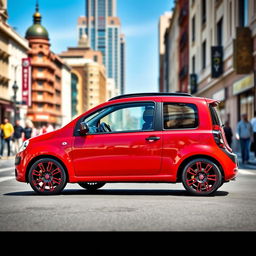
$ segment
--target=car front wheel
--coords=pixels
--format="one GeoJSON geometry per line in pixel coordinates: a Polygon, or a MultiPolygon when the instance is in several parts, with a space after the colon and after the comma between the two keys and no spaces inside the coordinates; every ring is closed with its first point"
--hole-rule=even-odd
{"type": "Polygon", "coordinates": [[[187,164],[183,170],[182,177],[182,181],[183,185],[188,192],[192,195],[201,196],[207,196],[212,194],[221,186],[222,180],[222,175],[220,170],[218,166],[213,162],[207,159],[195,159],[191,161],[187,164]]]}
{"type": "Polygon", "coordinates": [[[37,161],[30,167],[28,178],[29,178],[29,182],[33,190],[37,193],[43,195],[53,195],[60,194],[63,190],[66,185],[67,181],[67,176],[65,171],[62,165],[57,161],[53,159],[48,158],[44,158],[37,161]]]}

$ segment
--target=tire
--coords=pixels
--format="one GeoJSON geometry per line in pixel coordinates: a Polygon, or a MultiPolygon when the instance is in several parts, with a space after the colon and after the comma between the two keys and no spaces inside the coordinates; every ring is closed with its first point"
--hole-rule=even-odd
{"type": "Polygon", "coordinates": [[[222,184],[222,176],[221,172],[219,168],[215,163],[208,159],[200,158],[191,161],[187,164],[183,170],[182,177],[182,182],[184,187],[189,194],[196,196],[208,196],[213,194],[222,184]]]}
{"type": "Polygon", "coordinates": [[[96,182],[82,182],[78,183],[81,187],[91,192],[93,192],[103,187],[106,183],[96,182]]]}
{"type": "Polygon", "coordinates": [[[67,176],[65,171],[62,165],[57,161],[53,159],[49,158],[42,158],[34,163],[31,167],[28,174],[29,182],[32,188],[37,194],[44,195],[56,195],[61,193],[65,187],[67,183],[67,176]]]}

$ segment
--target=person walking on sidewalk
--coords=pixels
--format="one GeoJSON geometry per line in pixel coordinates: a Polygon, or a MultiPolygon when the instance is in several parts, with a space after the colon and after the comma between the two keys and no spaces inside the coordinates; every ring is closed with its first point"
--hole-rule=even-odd
{"type": "Polygon", "coordinates": [[[6,117],[4,120],[4,124],[1,125],[1,128],[3,132],[3,143],[0,154],[0,157],[4,156],[3,155],[5,144],[7,144],[8,153],[7,153],[9,158],[11,150],[10,146],[10,143],[12,138],[13,132],[14,134],[14,129],[12,125],[6,117]]]}
{"type": "Polygon", "coordinates": [[[253,130],[253,135],[254,145],[254,149],[255,159],[256,157],[256,110],[254,113],[254,118],[252,118],[251,122],[253,130]]]}
{"type": "Polygon", "coordinates": [[[252,131],[252,126],[250,122],[249,123],[247,114],[243,114],[242,116],[242,120],[238,123],[237,127],[237,131],[236,136],[239,141],[240,139],[241,152],[242,156],[242,160],[243,164],[247,164],[249,160],[250,154],[250,143],[252,139],[253,132],[252,131]]]}
{"type": "Polygon", "coordinates": [[[22,126],[20,124],[20,120],[16,120],[14,128],[13,140],[14,142],[15,154],[17,154],[22,144],[24,136],[24,130],[22,126]]]}

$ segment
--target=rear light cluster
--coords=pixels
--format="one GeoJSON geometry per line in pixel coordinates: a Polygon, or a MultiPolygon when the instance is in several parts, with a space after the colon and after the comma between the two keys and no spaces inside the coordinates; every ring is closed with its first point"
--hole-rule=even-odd
{"type": "Polygon", "coordinates": [[[214,139],[217,145],[221,148],[226,149],[231,152],[232,152],[232,150],[229,146],[224,135],[223,129],[219,126],[218,125],[214,125],[213,128],[213,133],[214,139]]]}
{"type": "Polygon", "coordinates": [[[221,131],[218,131],[214,130],[213,133],[214,138],[217,145],[221,148],[226,148],[225,145],[223,137],[221,131]]]}

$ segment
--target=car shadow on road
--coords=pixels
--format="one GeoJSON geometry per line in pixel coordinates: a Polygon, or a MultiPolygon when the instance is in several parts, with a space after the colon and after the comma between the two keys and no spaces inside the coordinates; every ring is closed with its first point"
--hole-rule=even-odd
{"type": "MultiPolygon", "coordinates": [[[[75,195],[100,195],[105,196],[103,195],[114,196],[171,196],[190,197],[194,197],[184,190],[178,190],[156,189],[107,189],[103,189],[92,192],[86,190],[76,189],[66,189],[59,195],[68,195],[66,196],[75,195]]],[[[4,194],[4,196],[40,196],[33,191],[21,191],[19,192],[13,192],[4,194]]],[[[207,197],[213,197],[226,196],[230,193],[226,191],[218,191],[213,194],[213,195],[207,197]]],[[[194,196],[197,197],[199,196],[194,196]]]]}

